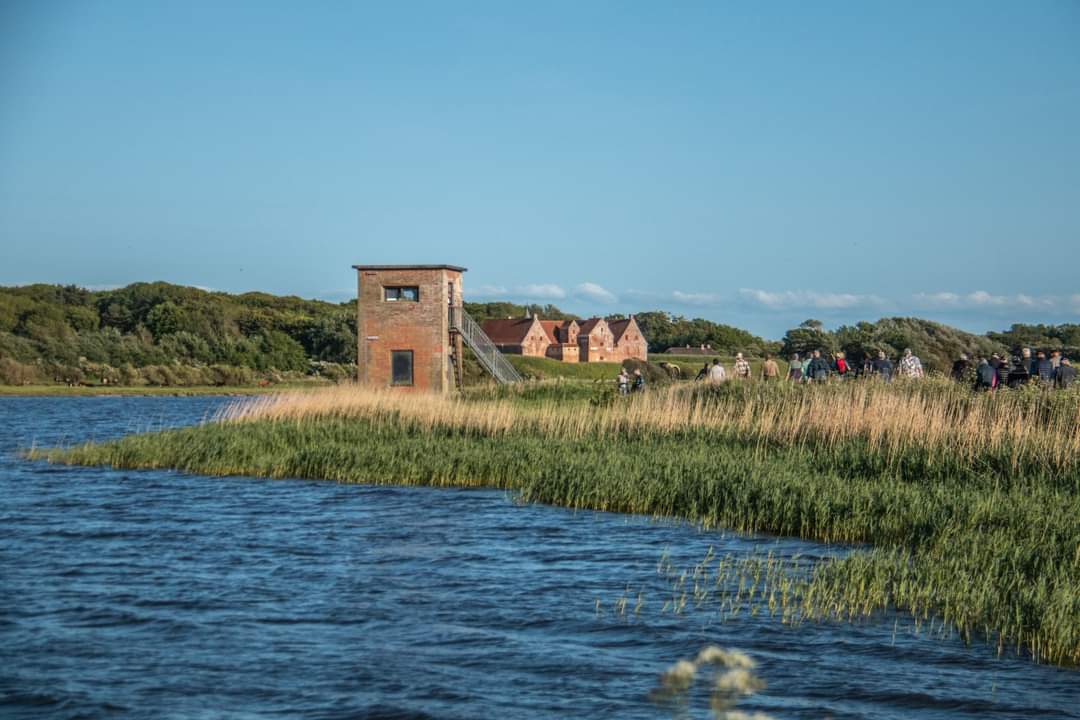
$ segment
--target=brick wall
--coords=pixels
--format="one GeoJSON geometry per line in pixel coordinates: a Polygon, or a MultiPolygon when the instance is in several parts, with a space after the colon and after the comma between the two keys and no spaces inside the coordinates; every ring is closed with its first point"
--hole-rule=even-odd
{"type": "Polygon", "coordinates": [[[449,352],[448,303],[449,284],[453,284],[456,302],[461,303],[461,273],[447,269],[371,270],[360,269],[358,279],[358,381],[380,387],[391,386],[391,352],[397,350],[411,350],[413,354],[413,386],[397,386],[404,391],[433,391],[444,392],[452,389],[453,379],[448,363],[449,352]],[[383,290],[385,286],[415,286],[419,288],[419,301],[385,301],[383,290]]]}

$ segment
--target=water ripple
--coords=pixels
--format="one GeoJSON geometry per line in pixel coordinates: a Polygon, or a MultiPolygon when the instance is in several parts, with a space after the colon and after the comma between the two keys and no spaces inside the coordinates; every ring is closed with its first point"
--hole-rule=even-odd
{"type": "Polygon", "coordinates": [[[1076,718],[1080,702],[1080,674],[944,639],[894,632],[893,618],[872,618],[858,624],[811,624],[792,629],[766,617],[709,618],[660,614],[666,586],[656,575],[656,562],[666,547],[677,564],[694,564],[711,544],[721,553],[768,552],[814,560],[835,550],[788,539],[739,537],[646,518],[517,505],[502,491],[381,487],[243,478],[216,479],[163,471],[137,473],[100,468],[69,468],[22,461],[13,454],[21,447],[113,437],[135,430],[198,423],[224,401],[216,398],[2,398],[0,410],[0,716],[16,718],[372,718],[663,718],[671,715],[645,698],[663,668],[709,643],[740,647],[757,658],[769,687],[746,707],[784,718],[1076,718]],[[640,617],[617,617],[594,609],[598,599],[607,610],[627,589],[646,598],[640,617]]]}

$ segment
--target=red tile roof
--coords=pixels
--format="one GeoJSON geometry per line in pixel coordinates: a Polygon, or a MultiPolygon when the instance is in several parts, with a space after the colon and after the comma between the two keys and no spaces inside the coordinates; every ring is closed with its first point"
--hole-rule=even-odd
{"type": "Polygon", "coordinates": [[[618,343],[622,336],[629,327],[632,321],[629,317],[626,319],[610,321],[608,324],[613,336],[614,342],[618,343]]]}
{"type": "Polygon", "coordinates": [[[601,320],[601,318],[590,318],[579,323],[579,334],[589,334],[601,320]]]}
{"type": "Polygon", "coordinates": [[[575,320],[539,320],[550,341],[554,344],[565,344],[569,329],[571,325],[576,324],[575,320]],[[555,330],[563,330],[563,340],[558,339],[558,335],[555,330]]]}
{"type": "Polygon", "coordinates": [[[533,326],[535,318],[514,318],[512,319],[498,319],[486,320],[482,322],[482,328],[495,345],[508,345],[521,344],[533,326]]]}

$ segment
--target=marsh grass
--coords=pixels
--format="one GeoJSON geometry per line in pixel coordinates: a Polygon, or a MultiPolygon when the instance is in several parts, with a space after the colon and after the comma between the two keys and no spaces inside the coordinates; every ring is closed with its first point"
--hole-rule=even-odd
{"type": "MultiPolygon", "coordinates": [[[[1077,461],[1080,438],[1077,395],[1036,390],[975,396],[945,383],[931,382],[887,385],[860,383],[815,387],[731,383],[718,387],[690,386],[597,402],[595,397],[541,384],[465,398],[405,395],[350,388],[262,397],[232,403],[215,421],[196,427],[127,437],[115,442],[28,453],[55,462],[138,468],[171,468],[207,474],[318,478],[347,482],[500,487],[515,490],[523,502],[690,519],[706,526],[875,546],[816,566],[810,576],[784,567],[793,584],[774,601],[798,609],[797,617],[853,619],[898,607],[916,619],[944,623],[969,641],[976,638],[1030,652],[1035,659],[1066,664],[1080,663],[1080,498],[1077,461]]],[[[701,598],[692,588],[671,598],[671,609],[681,611],[701,598]]],[[[780,592],[776,582],[753,592],[757,598],[780,592]]]]}

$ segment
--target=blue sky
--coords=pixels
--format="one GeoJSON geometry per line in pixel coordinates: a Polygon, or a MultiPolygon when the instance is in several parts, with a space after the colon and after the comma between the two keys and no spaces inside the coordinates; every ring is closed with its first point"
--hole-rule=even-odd
{"type": "Polygon", "coordinates": [[[926,316],[979,332],[1023,322],[1080,322],[1080,3],[1070,0],[1015,2],[680,3],[590,2],[274,3],[11,2],[0,5],[0,284],[51,282],[98,287],[157,279],[230,291],[261,290],[340,300],[353,294],[353,263],[450,263],[466,265],[468,298],[547,301],[584,314],[657,309],[734,324],[774,338],[810,316],[835,324],[898,314],[926,316]]]}

